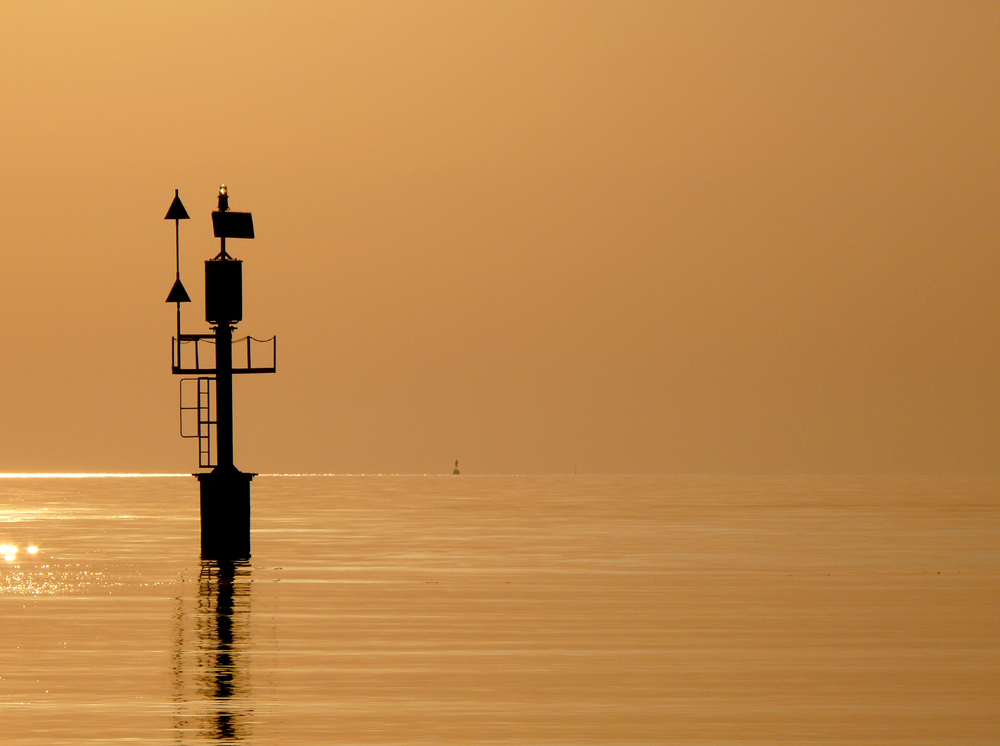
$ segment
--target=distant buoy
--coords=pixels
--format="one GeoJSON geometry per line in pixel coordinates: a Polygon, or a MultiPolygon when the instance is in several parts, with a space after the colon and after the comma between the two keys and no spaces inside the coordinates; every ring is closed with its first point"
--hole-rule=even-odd
{"type": "Polygon", "coordinates": [[[458,460],[456,459],[455,463],[455,467],[453,471],[453,475],[459,475],[460,473],[458,466],[458,460]]]}

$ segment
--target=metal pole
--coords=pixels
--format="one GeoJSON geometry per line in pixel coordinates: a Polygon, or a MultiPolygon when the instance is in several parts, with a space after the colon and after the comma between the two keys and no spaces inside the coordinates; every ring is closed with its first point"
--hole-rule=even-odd
{"type": "Polygon", "coordinates": [[[232,326],[226,322],[218,325],[216,329],[216,397],[217,432],[217,466],[221,469],[234,467],[234,444],[232,369],[232,326]]]}
{"type": "Polygon", "coordinates": [[[179,218],[175,220],[175,227],[176,249],[176,279],[179,280],[179,218]]]}
{"type": "MultiPolygon", "coordinates": [[[[177,365],[181,366],[181,304],[179,300],[176,305],[177,340],[176,344],[177,348],[177,365]]],[[[179,218],[175,218],[175,236],[176,258],[175,264],[176,268],[176,282],[180,283],[179,268],[179,218]]],[[[175,190],[175,198],[178,198],[178,190],[175,190]]]]}

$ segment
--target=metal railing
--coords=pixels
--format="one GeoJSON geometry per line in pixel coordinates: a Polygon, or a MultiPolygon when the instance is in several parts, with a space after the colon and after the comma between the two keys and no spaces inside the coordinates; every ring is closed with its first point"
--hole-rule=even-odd
{"type": "MultiPolygon", "coordinates": [[[[172,373],[181,375],[196,374],[216,374],[214,347],[216,339],[214,334],[183,334],[172,338],[172,373]],[[202,352],[202,343],[214,346],[211,351],[202,352]]],[[[233,341],[233,374],[276,373],[276,336],[263,340],[247,336],[233,341]],[[265,364],[253,365],[254,356],[265,364]]]]}

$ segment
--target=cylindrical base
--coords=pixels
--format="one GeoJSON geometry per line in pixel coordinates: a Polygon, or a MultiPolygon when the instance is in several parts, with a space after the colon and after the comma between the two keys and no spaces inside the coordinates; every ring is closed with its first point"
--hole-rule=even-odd
{"type": "Polygon", "coordinates": [[[250,482],[256,474],[240,472],[236,467],[217,468],[211,472],[196,474],[200,484],[201,542],[201,554],[203,559],[229,560],[249,559],[251,555],[250,548],[250,482]]]}

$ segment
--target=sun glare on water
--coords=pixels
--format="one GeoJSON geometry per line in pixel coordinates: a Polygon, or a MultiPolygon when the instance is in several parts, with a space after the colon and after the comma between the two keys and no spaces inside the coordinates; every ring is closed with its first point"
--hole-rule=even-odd
{"type": "MultiPolygon", "coordinates": [[[[0,545],[0,555],[2,555],[5,561],[11,562],[15,560],[19,547],[12,545],[0,545]]],[[[34,545],[29,545],[26,549],[27,554],[37,554],[38,547],[34,545]]]]}

